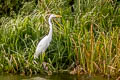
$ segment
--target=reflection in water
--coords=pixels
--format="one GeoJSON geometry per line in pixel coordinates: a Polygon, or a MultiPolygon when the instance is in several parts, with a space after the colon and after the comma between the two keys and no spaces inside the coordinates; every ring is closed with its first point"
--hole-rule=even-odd
{"type": "Polygon", "coordinates": [[[24,79],[21,80],[47,80],[47,79],[39,77],[32,77],[34,78],[24,79]]]}
{"type": "Polygon", "coordinates": [[[78,77],[77,75],[71,75],[63,73],[60,74],[55,74],[50,76],[46,75],[36,75],[31,77],[27,76],[23,76],[10,74],[0,74],[0,79],[5,80],[109,80],[101,76],[92,76],[86,75],[82,75],[78,77]]]}

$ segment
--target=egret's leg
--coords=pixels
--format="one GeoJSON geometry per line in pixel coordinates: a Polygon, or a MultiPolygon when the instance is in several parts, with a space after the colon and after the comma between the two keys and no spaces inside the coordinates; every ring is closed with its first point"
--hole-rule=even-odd
{"type": "Polygon", "coordinates": [[[45,52],[41,54],[40,57],[40,62],[42,63],[44,61],[45,53],[45,52]]]}
{"type": "Polygon", "coordinates": [[[45,51],[42,55],[42,63],[44,61],[45,53],[45,51]]]}
{"type": "Polygon", "coordinates": [[[48,70],[48,66],[47,65],[48,63],[44,61],[45,55],[45,51],[42,55],[42,59],[41,57],[42,61],[41,59],[42,63],[41,61],[43,69],[48,70]]]}

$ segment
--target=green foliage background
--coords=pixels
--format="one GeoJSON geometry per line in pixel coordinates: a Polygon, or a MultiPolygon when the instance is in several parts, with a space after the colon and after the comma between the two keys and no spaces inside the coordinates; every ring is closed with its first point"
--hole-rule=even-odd
{"type": "Polygon", "coordinates": [[[74,7],[74,12],[71,11],[71,7],[69,4],[69,0],[39,0],[36,4],[36,0],[27,1],[29,0],[17,0],[13,2],[12,0],[6,0],[2,1],[2,0],[0,2],[0,14],[2,14],[0,20],[0,70],[3,71],[15,73],[30,74],[40,73],[45,72],[47,73],[52,72],[57,72],[66,70],[70,72],[71,70],[76,69],[78,74],[82,73],[82,72],[91,74],[92,73],[101,73],[105,75],[117,76],[119,75],[120,67],[120,31],[120,6],[119,2],[115,1],[103,0],[75,0],[73,7],[74,7]],[[38,64],[37,65],[33,63],[33,54],[34,54],[37,43],[47,34],[49,30],[48,25],[48,18],[47,14],[49,13],[59,14],[63,17],[62,18],[53,20],[53,38],[51,43],[49,47],[46,52],[46,57],[45,55],[44,61],[48,62],[47,67],[48,65],[48,70],[44,70],[42,66],[42,61],[40,58],[37,60],[38,64]]]}

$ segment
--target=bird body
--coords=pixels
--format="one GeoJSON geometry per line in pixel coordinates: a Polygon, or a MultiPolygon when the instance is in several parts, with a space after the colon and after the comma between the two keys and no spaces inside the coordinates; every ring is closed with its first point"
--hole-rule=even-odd
{"type": "Polygon", "coordinates": [[[47,35],[38,43],[34,56],[34,58],[38,58],[39,54],[44,53],[47,48],[49,45],[51,41],[48,41],[48,36],[47,35]]]}
{"type": "Polygon", "coordinates": [[[61,17],[61,16],[53,14],[51,14],[48,21],[50,26],[49,25],[50,29],[49,34],[44,37],[38,44],[34,55],[34,60],[36,57],[37,59],[39,55],[45,52],[45,51],[48,47],[49,46],[52,39],[52,26],[51,19],[54,17],[61,17]]]}

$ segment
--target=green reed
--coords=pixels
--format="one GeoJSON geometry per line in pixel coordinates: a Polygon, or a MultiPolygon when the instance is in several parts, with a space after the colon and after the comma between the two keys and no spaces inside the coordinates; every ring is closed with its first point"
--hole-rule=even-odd
{"type": "Polygon", "coordinates": [[[3,71],[15,73],[26,74],[34,74],[38,73],[47,72],[49,75],[49,72],[55,72],[67,70],[70,71],[74,69],[78,70],[77,74],[81,74],[82,72],[91,74],[94,73],[101,73],[107,75],[114,75],[118,74],[119,76],[120,66],[120,54],[119,56],[120,50],[120,39],[119,41],[120,34],[119,23],[120,19],[119,6],[118,4],[116,8],[116,2],[97,0],[79,0],[75,1],[75,5],[74,6],[75,12],[71,12],[70,6],[64,6],[69,3],[66,2],[68,1],[60,0],[50,0],[52,1],[47,0],[40,3],[31,11],[27,13],[24,12],[24,8],[21,9],[19,14],[13,18],[5,17],[3,17],[0,19],[2,23],[0,26],[0,61],[0,70],[3,71]],[[47,13],[51,13],[58,14],[62,15],[62,18],[53,20],[53,38],[51,43],[49,47],[45,53],[44,61],[48,63],[47,65],[48,69],[46,71],[43,67],[41,63],[42,63],[40,58],[37,60],[38,64],[34,64],[33,61],[33,55],[35,51],[35,49],[39,41],[48,33],[49,29],[48,24],[48,20],[47,13]]]}

